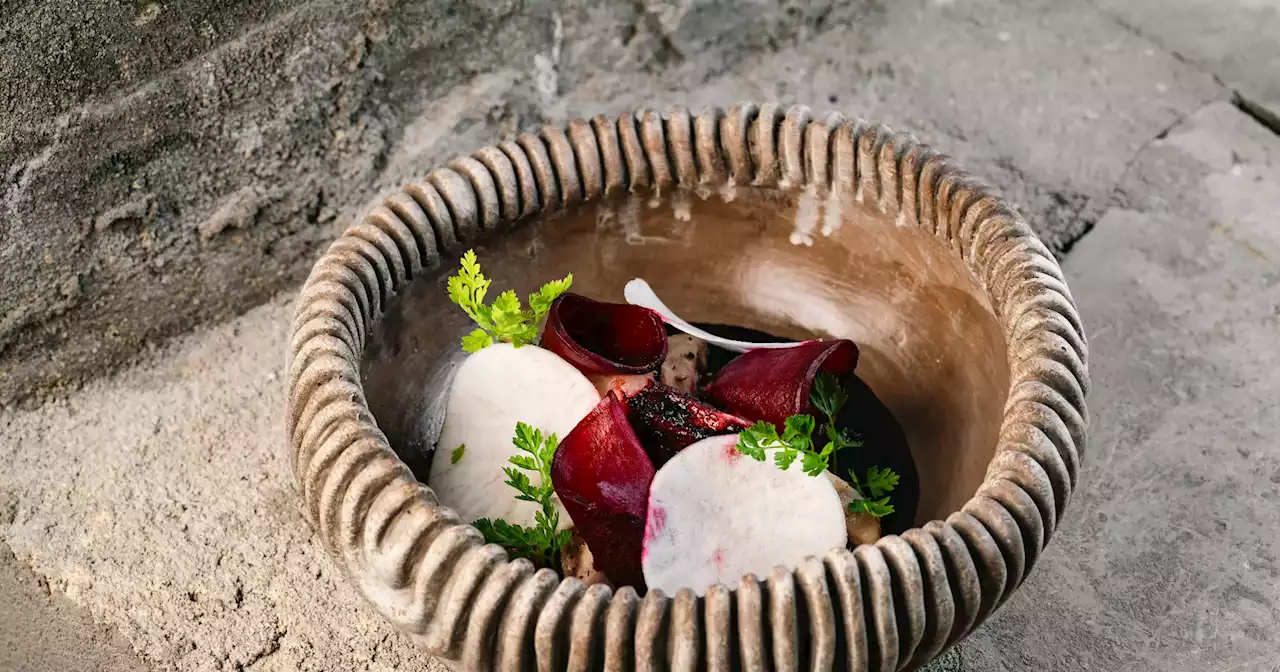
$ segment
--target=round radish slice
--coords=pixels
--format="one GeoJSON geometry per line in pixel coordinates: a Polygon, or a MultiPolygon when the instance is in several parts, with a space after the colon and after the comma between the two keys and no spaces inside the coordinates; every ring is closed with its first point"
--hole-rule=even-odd
{"type": "Polygon", "coordinates": [[[657,472],[650,489],[642,561],[645,584],[670,595],[687,586],[701,596],[713,584],[735,585],[745,573],[766,576],[776,565],[792,568],[807,556],[820,556],[831,549],[846,546],[845,520],[839,497],[829,479],[807,476],[797,464],[783,472],[770,460],[759,462],[736,451],[737,434],[706,438],[679,452],[657,472]]]}
{"type": "MultiPolygon", "coordinates": [[[[600,397],[592,383],[574,367],[547,350],[529,344],[518,348],[508,344],[493,344],[467,357],[456,373],[428,483],[444,505],[454,509],[466,522],[481,518],[500,518],[516,525],[533,526],[538,504],[516,500],[517,492],[506,483],[505,467],[510,467],[509,457],[522,453],[512,444],[517,422],[524,422],[548,435],[553,433],[562,439],[598,404],[600,397]],[[459,445],[465,446],[454,462],[452,453],[459,445]]],[[[561,514],[562,527],[571,525],[567,515],[561,514]]]]}

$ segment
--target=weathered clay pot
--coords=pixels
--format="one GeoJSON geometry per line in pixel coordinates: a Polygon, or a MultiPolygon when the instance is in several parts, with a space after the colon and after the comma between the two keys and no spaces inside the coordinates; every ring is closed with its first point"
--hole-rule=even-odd
{"type": "Polygon", "coordinates": [[[808,669],[895,670],[919,666],[970,632],[1016,590],[1048,541],[1075,487],[1086,431],[1087,345],[1059,265],[1015,211],[951,162],[904,134],[836,115],[815,119],[807,108],[746,104],[693,116],[682,110],[576,121],[460,158],[393,195],[335,242],[313,271],[299,298],[290,351],[287,425],[297,479],[309,515],[328,548],[377,610],[426,649],[471,669],[808,669]],[[423,443],[420,419],[428,370],[466,327],[465,317],[447,302],[443,281],[469,246],[475,246],[495,286],[527,293],[542,281],[573,271],[577,291],[616,301],[626,280],[643,276],[673,309],[692,321],[748,326],[787,338],[849,337],[863,349],[857,373],[893,411],[906,433],[922,484],[916,529],[849,552],[838,548],[795,569],[711,589],[704,598],[583,585],[508,557],[444,507],[408,466],[423,443]]]}

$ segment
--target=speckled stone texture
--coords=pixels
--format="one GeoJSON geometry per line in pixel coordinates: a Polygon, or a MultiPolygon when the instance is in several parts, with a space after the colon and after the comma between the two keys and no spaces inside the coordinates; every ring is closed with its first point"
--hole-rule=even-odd
{"type": "Polygon", "coordinates": [[[756,0],[444,2],[325,0],[242,3],[226,8],[205,0],[100,5],[63,0],[19,0],[0,17],[0,219],[0,283],[11,289],[0,295],[0,405],[46,395],[147,352],[148,347],[199,322],[232,316],[301,281],[319,249],[383,192],[460,153],[539,124],[651,106],[726,106],[741,100],[775,100],[836,108],[904,130],[959,158],[1008,194],[1052,249],[1064,249],[1094,222],[1136,148],[1204,101],[1228,94],[1208,75],[1146,41],[1081,1],[1051,2],[756,0]]]}

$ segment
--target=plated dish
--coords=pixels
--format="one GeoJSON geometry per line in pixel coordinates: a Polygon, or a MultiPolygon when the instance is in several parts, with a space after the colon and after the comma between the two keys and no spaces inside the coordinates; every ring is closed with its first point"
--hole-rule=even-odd
{"type": "MultiPolygon", "coordinates": [[[[469,669],[915,669],[972,631],[1004,603],[1038,562],[1077,485],[1087,426],[1087,342],[1060,267],[1015,210],[952,160],[888,127],[804,108],[743,103],[727,109],[644,111],[550,127],[458,158],[391,194],[335,242],[315,266],[298,300],[290,344],[286,424],[303,511],[354,587],[390,622],[429,652],[469,669]],[[837,476],[849,459],[900,473],[877,543],[837,547],[766,575],[746,574],[697,593],[602,581],[586,586],[562,549],[541,568],[488,542],[459,505],[469,492],[445,493],[432,474],[459,447],[440,442],[458,370],[473,357],[459,342],[476,327],[449,300],[445,285],[468,245],[475,245],[498,287],[529,292],[574,271],[573,292],[603,303],[640,305],[625,289],[634,278],[647,278],[662,298],[711,336],[740,341],[851,339],[859,349],[853,373],[841,382],[860,447],[832,451],[837,476]],[[905,437],[917,470],[894,463],[905,437]]],[[[510,506],[525,506],[504,483],[521,414],[508,405],[492,469],[484,467],[510,506]]],[[[706,343],[706,381],[742,353],[706,343]]],[[[487,398],[521,396],[478,385],[469,389],[487,398]]],[[[571,541],[581,522],[557,507],[571,541]]],[[[667,512],[666,530],[697,519],[667,512]]],[[[586,414],[556,430],[560,446],[586,414]]],[[[466,443],[458,467],[485,453],[466,443]]],[[[596,392],[576,413],[593,412],[605,395],[596,392]]],[[[790,515],[745,501],[760,516],[790,515]]],[[[668,354],[683,346],[668,336],[668,354]]],[[[476,423],[499,417],[477,412],[476,423]]]]}
{"type": "Polygon", "coordinates": [[[513,291],[494,291],[471,250],[447,284],[448,298],[476,324],[460,341],[457,356],[441,360],[447,374],[432,379],[444,401],[427,406],[440,433],[431,452],[428,482],[443,502],[511,555],[584,581],[674,593],[685,587],[700,595],[713,585],[732,583],[745,574],[766,575],[776,567],[794,569],[804,558],[876,541],[883,535],[910,527],[916,506],[919,481],[902,433],[887,410],[855,375],[859,349],[848,339],[780,342],[750,330],[690,324],[669,310],[641,278],[621,288],[625,302],[599,301],[573,291],[573,274],[546,283],[524,301],[513,291]]]}

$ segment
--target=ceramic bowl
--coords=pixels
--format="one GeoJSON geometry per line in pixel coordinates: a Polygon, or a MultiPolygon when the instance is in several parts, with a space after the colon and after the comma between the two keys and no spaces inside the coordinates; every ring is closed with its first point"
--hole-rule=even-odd
{"type": "Polygon", "coordinates": [[[289,356],[288,430],[296,478],[311,521],[340,566],[379,612],[428,651],[469,669],[898,670],[921,666],[986,620],[1024,580],[1053,532],[1076,484],[1087,424],[1087,345],[1072,297],[1056,261],[1015,210],[951,161],[906,135],[836,114],[817,118],[806,108],[744,104],[694,115],[680,109],[570,122],[460,157],[392,195],[339,238],[315,266],[297,303],[289,356]],[[443,282],[468,247],[475,247],[495,286],[526,293],[547,279],[573,271],[576,291],[617,301],[626,280],[643,276],[675,311],[690,321],[740,325],[795,340],[813,337],[851,337],[862,349],[857,373],[895,415],[906,435],[921,481],[915,528],[848,551],[842,548],[785,569],[706,591],[668,595],[566,581],[488,544],[432,493],[421,455],[430,448],[422,423],[433,363],[456,344],[466,318],[447,301],[443,282]]]}

